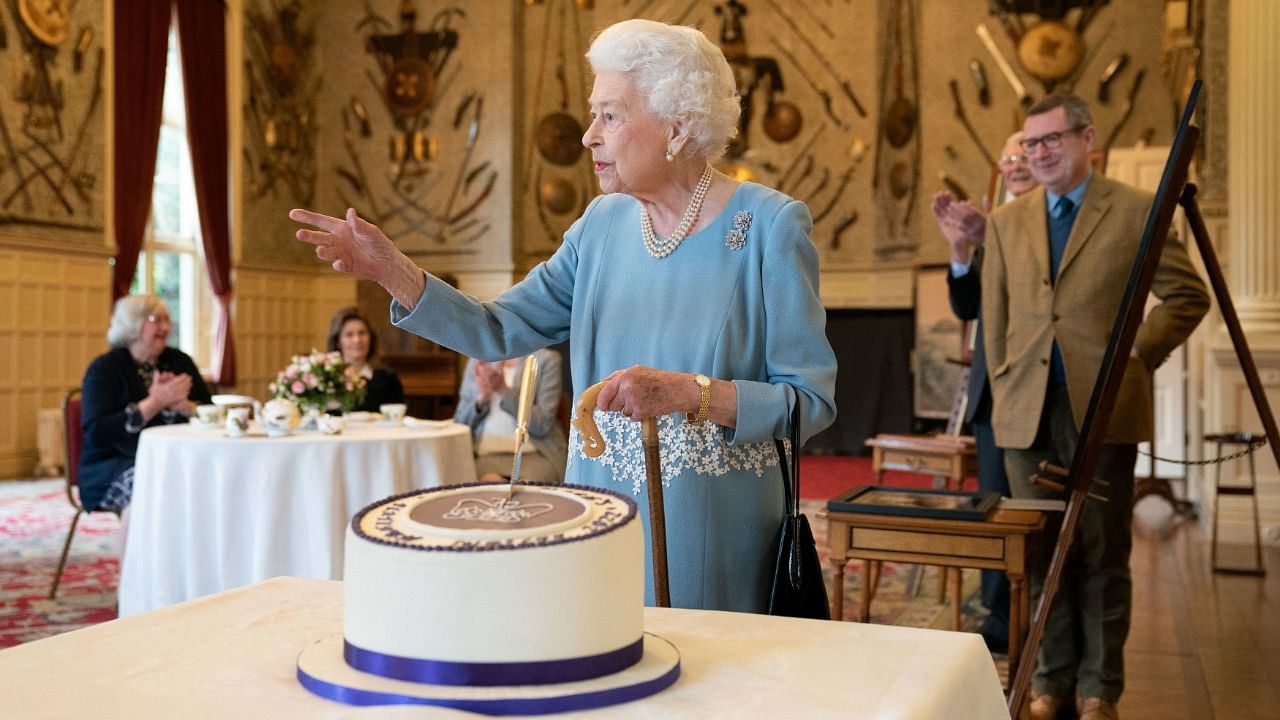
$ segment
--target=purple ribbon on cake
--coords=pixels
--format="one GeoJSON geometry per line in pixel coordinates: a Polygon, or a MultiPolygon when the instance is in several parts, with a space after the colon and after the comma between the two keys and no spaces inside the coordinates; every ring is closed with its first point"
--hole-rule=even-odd
{"type": "Polygon", "coordinates": [[[443,661],[411,658],[372,651],[358,647],[344,640],[344,660],[354,669],[383,677],[428,684],[456,686],[505,686],[550,684],[588,680],[620,672],[640,661],[644,653],[644,637],[617,650],[590,656],[548,661],[483,663],[443,661]]]}
{"type": "Polygon", "coordinates": [[[321,697],[355,706],[400,705],[422,705],[444,707],[491,715],[536,715],[577,711],[605,707],[651,696],[671,685],[678,679],[681,670],[679,662],[659,677],[632,685],[552,697],[500,697],[487,699],[433,698],[350,687],[316,677],[298,669],[297,678],[306,689],[321,697]]]}

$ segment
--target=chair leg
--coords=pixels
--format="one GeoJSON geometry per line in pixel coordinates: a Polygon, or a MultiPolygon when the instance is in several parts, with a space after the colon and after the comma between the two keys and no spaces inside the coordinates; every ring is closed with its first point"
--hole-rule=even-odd
{"type": "Polygon", "coordinates": [[[76,529],[83,510],[77,510],[69,530],[55,575],[53,585],[48,597],[51,601],[55,598],[69,553],[70,548],[74,535],[76,529]]]}

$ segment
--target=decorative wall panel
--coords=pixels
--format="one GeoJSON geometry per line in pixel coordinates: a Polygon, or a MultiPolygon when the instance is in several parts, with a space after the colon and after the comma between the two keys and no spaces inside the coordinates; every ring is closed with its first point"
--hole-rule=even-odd
{"type": "Polygon", "coordinates": [[[0,247],[0,477],[30,476],[35,463],[38,410],[58,407],[67,390],[80,386],[85,369],[93,358],[107,350],[106,333],[110,311],[110,271],[104,256],[44,252],[0,247]]]}

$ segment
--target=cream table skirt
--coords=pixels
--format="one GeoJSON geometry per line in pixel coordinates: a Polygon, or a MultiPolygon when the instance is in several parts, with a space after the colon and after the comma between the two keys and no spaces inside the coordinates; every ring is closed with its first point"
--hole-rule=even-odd
{"type": "Polygon", "coordinates": [[[142,433],[138,449],[132,502],[129,509],[119,591],[119,612],[122,617],[282,575],[334,580],[342,578],[344,530],[355,512],[378,499],[415,489],[475,480],[470,429],[450,422],[442,427],[387,427],[371,424],[352,424],[339,436],[307,432],[271,439],[255,427],[247,437],[227,438],[221,429],[182,425],[149,428],[142,433]]]}
{"type": "MultiPolygon", "coordinates": [[[[318,720],[344,718],[475,718],[480,716],[447,709],[400,706],[373,708],[349,707],[314,696],[299,685],[294,674],[298,651],[314,642],[341,632],[341,582],[293,578],[278,579],[0,651],[0,678],[4,678],[2,716],[20,718],[305,718],[318,720]]],[[[873,720],[1008,719],[995,668],[978,634],[694,610],[645,608],[645,628],[671,641],[681,653],[682,675],[674,685],[651,697],[620,705],[563,716],[577,720],[668,720],[680,718],[759,718],[767,720],[873,720]]]]}

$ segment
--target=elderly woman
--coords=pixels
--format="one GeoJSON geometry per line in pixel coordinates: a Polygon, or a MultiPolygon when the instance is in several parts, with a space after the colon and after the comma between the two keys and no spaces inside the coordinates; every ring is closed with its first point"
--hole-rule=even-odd
{"type": "Polygon", "coordinates": [[[355,410],[376,412],[382,404],[405,402],[403,387],[395,372],[387,368],[374,367],[370,364],[376,354],[377,338],[366,318],[354,307],[345,307],[338,310],[332,318],[327,338],[327,347],[330,352],[340,352],[344,361],[367,379],[365,401],[355,410]]]}
{"type": "Polygon", "coordinates": [[[166,344],[171,325],[169,310],[163,300],[153,295],[133,295],[120,298],[115,304],[106,338],[113,349],[92,361],[82,381],[82,428],[84,436],[78,474],[80,498],[86,510],[106,509],[121,512],[131,500],[135,456],[140,432],[147,426],[188,422],[196,404],[210,402],[210,394],[194,361],[183,352],[166,344]]]}
{"type": "MultiPolygon", "coordinates": [[[[818,296],[818,265],[807,207],[775,191],[720,174],[711,167],[735,133],[741,106],[730,67],[719,49],[696,29],[633,19],[607,28],[595,38],[587,56],[596,76],[590,102],[592,122],[583,138],[603,192],[568,230],[557,253],[493,302],[480,302],[417,268],[379,229],[348,210],[345,220],[296,209],[290,217],[321,229],[297,231],[333,268],[378,282],[391,293],[393,324],[477,358],[514,357],[570,338],[572,382],[579,391],[604,380],[595,417],[608,446],[597,459],[585,455],[577,432],[570,437],[567,482],[631,492],[648,522],[638,419],[657,417],[662,458],[672,606],[760,612],[766,609],[776,538],[785,508],[774,438],[787,437],[790,409],[798,405],[804,439],[832,423],[836,362],[824,331],[825,315],[818,296]]],[[[647,601],[653,603],[652,577],[647,578],[647,601]]]]}

